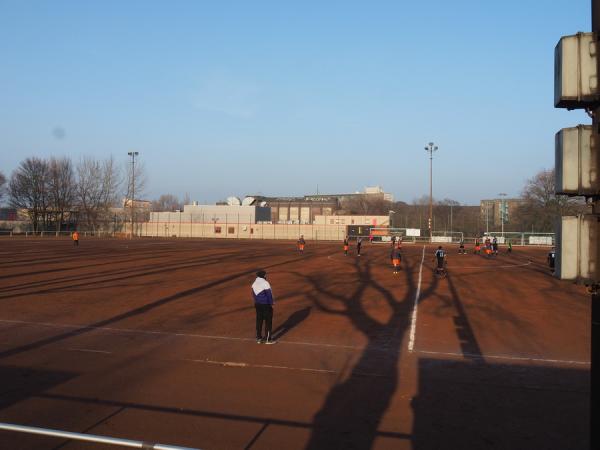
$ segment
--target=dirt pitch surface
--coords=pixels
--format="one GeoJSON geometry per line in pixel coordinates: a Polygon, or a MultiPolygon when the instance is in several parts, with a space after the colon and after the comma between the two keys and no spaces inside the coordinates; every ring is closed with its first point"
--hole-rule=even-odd
{"type": "MultiPolygon", "coordinates": [[[[356,256],[354,246],[346,257],[340,243],[308,243],[303,255],[289,242],[214,240],[82,240],[78,248],[66,239],[0,239],[0,421],[206,449],[583,449],[589,447],[589,406],[590,302],[584,288],[552,278],[545,264],[546,249],[518,249],[489,259],[475,254],[458,255],[456,247],[449,247],[448,278],[433,276],[433,247],[404,245],[401,273],[392,274],[388,245],[363,245],[363,255],[356,256]],[[275,296],[274,330],[279,343],[269,346],[255,343],[255,315],[250,288],[256,269],[266,268],[275,296]]],[[[0,431],[0,449],[98,449],[106,446],[0,431]]]]}

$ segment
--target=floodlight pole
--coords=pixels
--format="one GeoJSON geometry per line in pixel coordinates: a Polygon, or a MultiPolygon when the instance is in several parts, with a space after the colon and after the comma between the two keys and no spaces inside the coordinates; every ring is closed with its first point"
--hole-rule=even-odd
{"type": "Polygon", "coordinates": [[[433,152],[438,150],[438,146],[435,146],[433,142],[429,142],[425,149],[429,153],[430,157],[430,190],[429,213],[429,220],[428,224],[430,237],[430,242],[433,242],[432,235],[433,231],[432,226],[433,207],[432,186],[432,166],[433,152]]]}
{"type": "Polygon", "coordinates": [[[132,179],[131,190],[131,202],[130,206],[131,212],[131,233],[130,237],[132,240],[134,233],[134,216],[135,208],[134,210],[135,192],[135,157],[139,155],[139,152],[128,152],[128,154],[131,158],[132,168],[131,181],[132,179]]]}
{"type": "Polygon", "coordinates": [[[504,225],[505,205],[505,198],[507,194],[505,193],[499,193],[498,195],[502,198],[501,201],[500,209],[501,225],[501,232],[503,238],[504,236],[504,225]]]}

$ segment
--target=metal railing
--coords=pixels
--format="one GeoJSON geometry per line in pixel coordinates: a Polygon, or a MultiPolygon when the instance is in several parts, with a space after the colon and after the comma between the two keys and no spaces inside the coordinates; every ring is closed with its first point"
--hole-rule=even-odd
{"type": "Polygon", "coordinates": [[[84,441],[112,445],[133,448],[156,450],[201,450],[196,448],[167,445],[163,444],[140,441],[104,436],[70,432],[58,430],[37,427],[25,426],[0,422],[0,430],[10,431],[61,438],[72,440],[84,441]]]}

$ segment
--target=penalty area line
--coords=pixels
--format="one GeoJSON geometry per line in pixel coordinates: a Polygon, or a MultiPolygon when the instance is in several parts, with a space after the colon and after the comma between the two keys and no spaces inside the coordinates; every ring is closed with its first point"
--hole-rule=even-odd
{"type": "MultiPolygon", "coordinates": [[[[240,342],[244,343],[255,342],[255,338],[251,338],[230,336],[208,335],[199,334],[162,331],[133,329],[84,325],[65,324],[16,320],[0,319],[0,325],[8,324],[41,327],[45,327],[59,329],[68,329],[96,331],[113,333],[128,334],[136,334],[142,336],[160,336],[189,338],[240,342]]],[[[349,345],[299,341],[277,340],[280,345],[291,345],[322,348],[327,348],[344,349],[354,351],[362,351],[365,347],[349,345]]]]}
{"type": "Polygon", "coordinates": [[[409,338],[408,348],[409,352],[413,352],[415,339],[418,304],[418,299],[419,301],[421,287],[422,277],[422,272],[425,254],[426,247],[424,244],[422,252],[422,257],[419,270],[418,282],[417,287],[411,319],[410,337],[409,338]]]}
{"type": "Polygon", "coordinates": [[[511,360],[514,361],[525,361],[547,363],[551,363],[573,365],[579,365],[588,366],[592,363],[585,361],[569,360],[551,359],[545,358],[523,357],[504,355],[489,355],[485,354],[481,355],[477,354],[453,352],[442,352],[421,350],[417,350],[414,352],[421,354],[426,354],[444,356],[463,357],[483,359],[511,360]]]}
{"type": "MultiPolygon", "coordinates": [[[[242,362],[222,361],[206,359],[183,359],[183,361],[212,365],[231,368],[269,369],[295,371],[312,373],[331,374],[339,374],[344,372],[339,370],[297,367],[263,364],[257,364],[242,362]]],[[[354,375],[368,377],[390,378],[390,374],[383,374],[372,372],[353,372],[354,375]]]]}

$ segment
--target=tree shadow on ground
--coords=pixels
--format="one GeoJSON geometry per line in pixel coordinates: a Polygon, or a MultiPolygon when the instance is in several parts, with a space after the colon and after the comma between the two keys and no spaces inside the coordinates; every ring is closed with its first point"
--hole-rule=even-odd
{"type": "Polygon", "coordinates": [[[448,276],[448,284],[456,314],[454,318],[455,331],[459,340],[464,359],[444,359],[420,358],[418,364],[418,393],[412,402],[414,417],[412,440],[414,450],[449,449],[480,449],[484,448],[513,449],[576,449],[589,448],[589,370],[581,367],[555,367],[527,364],[489,363],[481,349],[451,276],[448,276]]]}
{"type": "MultiPolygon", "coordinates": [[[[390,290],[383,287],[372,274],[372,262],[366,258],[360,261],[356,260],[352,267],[356,281],[353,291],[348,294],[340,294],[332,287],[331,276],[327,274],[306,275],[296,274],[308,281],[316,293],[309,296],[316,308],[326,313],[347,318],[353,327],[367,339],[367,343],[358,360],[346,378],[331,389],[321,408],[314,417],[312,432],[306,450],[341,448],[352,449],[370,449],[375,439],[381,433],[377,430],[398,385],[398,366],[403,338],[410,324],[410,316],[416,291],[415,270],[420,265],[406,261],[402,271],[406,289],[403,298],[397,298],[390,290]],[[364,305],[367,290],[378,292],[391,312],[387,321],[382,323],[370,316],[364,305]]],[[[430,295],[437,285],[437,280],[433,280],[431,286],[422,294],[421,299],[430,295]]]]}
{"type": "MultiPolygon", "coordinates": [[[[123,320],[145,314],[157,308],[173,302],[199,293],[205,290],[234,280],[254,273],[256,269],[252,268],[235,273],[193,288],[187,289],[165,297],[156,300],[131,310],[97,322],[84,326],[77,327],[69,331],[32,342],[11,349],[5,350],[0,352],[0,358],[6,358],[23,352],[32,350],[70,338],[88,333],[96,329],[108,326],[123,320]]],[[[286,265],[294,260],[286,260],[263,267],[266,269],[286,265]]]]}

